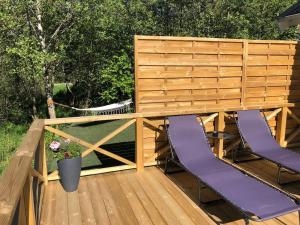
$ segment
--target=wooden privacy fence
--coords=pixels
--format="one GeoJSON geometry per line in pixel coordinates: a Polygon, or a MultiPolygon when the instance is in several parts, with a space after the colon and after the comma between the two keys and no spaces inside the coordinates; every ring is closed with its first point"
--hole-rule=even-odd
{"type": "Polygon", "coordinates": [[[153,112],[165,110],[178,110],[187,108],[198,109],[208,108],[217,106],[225,110],[230,106],[268,105],[282,103],[294,102],[300,99],[300,92],[299,65],[300,47],[296,41],[267,41],[224,39],[169,37],[168,37],[135,36],[135,74],[136,112],[153,112]]]}
{"type": "MultiPolygon", "coordinates": [[[[216,112],[229,111],[233,108],[239,109],[252,108],[280,108],[286,104],[299,102],[300,98],[300,47],[298,42],[291,41],[250,40],[178,37],[135,36],[135,81],[136,113],[152,112],[193,111],[206,112],[211,111],[216,112]]],[[[144,126],[144,149],[147,154],[155,153],[164,141],[157,138],[144,126]]],[[[298,135],[300,131],[292,119],[292,117],[288,117],[286,132],[289,136],[288,143],[300,141],[298,135]]],[[[217,126],[222,129],[223,114],[210,122],[206,127],[210,132],[217,126]]],[[[280,127],[276,120],[272,120],[271,125],[280,127]]],[[[297,107],[291,112],[298,116],[297,107]]],[[[227,124],[227,129],[233,130],[232,125],[227,124]]],[[[159,119],[152,122],[160,123],[159,119]]]]}

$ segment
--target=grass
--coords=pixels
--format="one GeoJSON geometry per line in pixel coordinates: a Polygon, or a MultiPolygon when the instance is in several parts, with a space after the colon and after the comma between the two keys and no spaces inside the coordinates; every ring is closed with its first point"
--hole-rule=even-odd
{"type": "Polygon", "coordinates": [[[0,133],[0,175],[2,174],[4,170],[7,166],[11,157],[16,150],[20,143],[23,136],[26,132],[29,126],[25,125],[18,125],[11,123],[3,123],[5,124],[1,124],[0,133]]]}
{"type": "MultiPolygon", "coordinates": [[[[76,124],[60,126],[59,128],[67,133],[93,144],[112,132],[129,120],[117,120],[115,121],[94,122],[92,123],[76,124]]],[[[29,127],[26,125],[17,125],[10,123],[1,124],[0,135],[0,176],[8,164],[11,157],[19,145],[23,136],[29,127]]],[[[135,158],[135,126],[134,124],[113,138],[103,145],[101,147],[107,150],[134,162],[135,158]]],[[[99,153],[93,152],[83,158],[82,167],[85,168],[104,167],[121,165],[123,164],[99,153]]],[[[56,158],[53,152],[48,147],[53,140],[58,139],[58,137],[48,132],[47,131],[45,136],[46,142],[47,155],[48,163],[48,170],[52,171],[56,169],[56,158]]],[[[80,151],[86,150],[84,147],[79,147],[80,151]]]]}
{"type": "MultiPolygon", "coordinates": [[[[55,83],[54,86],[53,90],[53,94],[54,96],[59,93],[67,93],[67,90],[66,83],[55,83]]],[[[72,85],[72,83],[68,83],[69,87],[73,86],[72,85]]]]}
{"type": "MultiPolygon", "coordinates": [[[[112,132],[119,127],[129,120],[118,120],[116,121],[94,122],[93,123],[75,124],[64,126],[59,128],[67,133],[93,144],[112,132]]],[[[103,145],[101,147],[107,150],[123,157],[134,162],[135,158],[135,125],[131,125],[131,126],[113,138],[103,145]]],[[[87,156],[83,158],[82,164],[82,168],[106,167],[119,165],[123,164],[119,162],[96,152],[92,152],[87,156]]],[[[54,153],[50,151],[48,147],[50,142],[58,138],[57,137],[47,132],[46,137],[47,154],[48,164],[48,170],[52,171],[56,169],[56,161],[54,153]]],[[[82,146],[81,151],[86,150],[82,146]]]]}

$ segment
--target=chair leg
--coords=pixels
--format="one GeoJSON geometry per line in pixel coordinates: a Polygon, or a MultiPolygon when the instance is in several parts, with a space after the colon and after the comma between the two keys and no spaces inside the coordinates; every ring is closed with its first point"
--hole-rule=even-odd
{"type": "Polygon", "coordinates": [[[245,224],[245,225],[249,225],[250,223],[249,219],[248,218],[244,218],[245,224]]]}
{"type": "Polygon", "coordinates": [[[282,166],[278,165],[277,179],[277,182],[280,186],[282,184],[280,179],[281,173],[281,167],[282,166]]]}
{"type": "Polygon", "coordinates": [[[167,155],[165,161],[164,173],[167,174],[167,171],[169,162],[169,158],[167,155]]]}

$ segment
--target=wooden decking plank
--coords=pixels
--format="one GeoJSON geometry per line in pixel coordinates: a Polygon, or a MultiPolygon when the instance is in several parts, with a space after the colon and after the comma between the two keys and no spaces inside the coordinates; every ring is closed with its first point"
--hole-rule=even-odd
{"type": "Polygon", "coordinates": [[[183,208],[190,218],[192,219],[195,224],[216,224],[207,215],[207,214],[200,209],[198,205],[197,205],[187,196],[172,182],[165,176],[164,177],[163,173],[156,168],[149,168],[149,170],[151,170],[153,174],[159,181],[170,194],[177,202],[180,206],[181,205],[185,204],[183,208]]]}
{"type": "Polygon", "coordinates": [[[140,181],[144,183],[144,188],[151,188],[147,190],[147,194],[153,191],[155,192],[155,197],[157,197],[160,199],[156,204],[157,207],[161,207],[161,212],[166,213],[166,209],[170,210],[169,211],[168,220],[170,220],[170,218],[174,217],[174,221],[172,223],[168,222],[170,224],[178,223],[181,224],[194,224],[192,220],[188,217],[184,211],[167,191],[163,189],[162,185],[154,179],[153,180],[153,176],[149,171],[145,173],[140,173],[136,175],[139,177],[140,181]]]}
{"type": "MultiPolygon", "coordinates": [[[[211,209],[211,213],[220,220],[221,220],[220,224],[240,225],[241,223],[239,222],[243,220],[240,219],[241,217],[240,213],[232,208],[231,206],[224,202],[220,202],[213,206],[213,209],[211,209]]],[[[244,225],[244,223],[242,224],[244,225]]]]}
{"type": "Polygon", "coordinates": [[[109,174],[105,174],[104,177],[106,183],[108,187],[112,194],[111,196],[116,203],[118,207],[118,209],[122,217],[123,223],[126,224],[135,225],[139,224],[137,218],[136,218],[132,208],[131,208],[130,204],[123,191],[117,178],[116,177],[116,173],[113,173],[109,174]]]}
{"type": "Polygon", "coordinates": [[[82,224],[81,219],[81,212],[79,200],[78,191],[76,191],[67,194],[68,208],[68,215],[69,225],[80,225],[82,224]]]}
{"type": "Polygon", "coordinates": [[[137,176],[135,176],[131,174],[128,173],[124,174],[129,182],[129,183],[133,189],[146,210],[151,220],[154,225],[163,225],[167,224],[165,220],[163,218],[158,210],[153,203],[144,190],[141,186],[136,177],[137,176]]]}
{"type": "Polygon", "coordinates": [[[116,173],[116,176],[119,181],[120,184],[122,189],[126,196],[136,218],[139,224],[148,225],[154,225],[149,217],[149,216],[146,211],[142,204],[138,198],[136,194],[130,185],[128,181],[124,175],[124,173],[116,173]]]}
{"type": "Polygon", "coordinates": [[[99,190],[103,195],[103,199],[110,222],[110,224],[115,225],[117,225],[124,224],[124,223],[120,214],[118,210],[118,206],[117,205],[114,201],[112,197],[112,194],[106,184],[106,180],[104,179],[103,175],[99,175],[94,177],[97,181],[98,186],[99,190]]]}
{"type": "MultiPolygon", "coordinates": [[[[174,182],[163,174],[158,168],[151,168],[146,168],[144,172],[138,173],[134,170],[128,171],[124,171],[81,178],[78,192],[68,193],[64,192],[59,182],[50,182],[45,189],[45,195],[43,200],[40,225],[53,225],[110,224],[114,225],[149,224],[157,225],[174,224],[195,224],[200,225],[209,224],[244,225],[244,221],[238,211],[225,202],[220,202],[199,208],[191,198],[196,199],[197,189],[196,183],[192,185],[187,185],[191,199],[180,188],[187,189],[184,183],[182,187],[177,186],[186,181],[190,182],[192,179],[185,179],[188,174],[182,173],[171,176],[174,182]]],[[[253,161],[245,164],[241,163],[244,168],[257,174],[264,179],[272,179],[275,183],[275,167],[269,166],[269,162],[263,161],[253,161]]],[[[299,224],[299,214],[295,212],[280,217],[275,219],[262,222],[250,222],[251,225],[294,225],[299,224]]],[[[294,190],[299,193],[300,184],[293,184],[282,187],[286,190],[294,190]]]]}
{"type": "Polygon", "coordinates": [[[180,222],[171,210],[166,203],[165,199],[161,196],[160,197],[149,183],[145,181],[144,177],[141,176],[141,174],[137,174],[136,177],[139,183],[142,187],[144,191],[153,204],[157,209],[160,213],[162,217],[163,217],[167,224],[174,225],[178,225],[181,223],[180,222]]]}
{"type": "Polygon", "coordinates": [[[57,183],[58,182],[49,182],[48,186],[46,188],[45,194],[45,198],[43,203],[42,214],[41,225],[51,225],[53,224],[53,220],[55,213],[56,198],[55,191],[57,183]]]}
{"type": "Polygon", "coordinates": [[[110,224],[109,218],[107,213],[102,194],[98,187],[97,180],[94,178],[96,177],[88,176],[84,178],[87,182],[88,185],[89,195],[94,213],[95,219],[96,219],[96,223],[100,225],[103,224],[103,225],[110,224]]]}
{"type": "Polygon", "coordinates": [[[86,179],[82,178],[84,179],[81,179],[80,184],[78,190],[79,201],[81,213],[81,217],[82,223],[84,225],[96,225],[96,220],[94,216],[94,212],[92,206],[91,200],[88,192],[90,191],[88,188],[86,179]]]}
{"type": "Polygon", "coordinates": [[[57,182],[56,181],[56,186],[55,190],[56,194],[55,215],[55,217],[54,224],[67,225],[68,225],[68,205],[67,196],[67,192],[65,192],[62,186],[57,182]]]}
{"type": "Polygon", "coordinates": [[[154,189],[156,189],[157,193],[161,195],[166,202],[167,204],[177,217],[181,224],[195,224],[194,222],[186,212],[184,209],[188,203],[189,202],[184,202],[180,204],[175,200],[175,196],[172,196],[164,187],[157,179],[153,179],[151,178],[155,175],[149,172],[148,173],[147,175],[145,172],[144,177],[151,183],[149,184],[153,184],[154,189]]]}
{"type": "Polygon", "coordinates": [[[40,224],[42,225],[46,225],[46,219],[48,214],[47,213],[49,210],[49,196],[50,188],[53,182],[50,182],[52,183],[48,183],[50,184],[45,188],[44,193],[43,201],[41,205],[42,205],[41,208],[41,213],[40,224]]]}

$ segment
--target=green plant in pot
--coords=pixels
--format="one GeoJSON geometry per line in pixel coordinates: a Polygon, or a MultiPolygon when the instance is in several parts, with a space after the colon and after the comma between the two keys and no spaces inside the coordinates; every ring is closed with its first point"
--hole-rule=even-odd
{"type": "Polygon", "coordinates": [[[67,140],[61,140],[60,143],[60,147],[59,152],[55,153],[55,157],[57,160],[57,165],[60,177],[60,181],[63,187],[66,192],[72,192],[77,190],[79,182],[81,169],[81,161],[82,163],[81,151],[80,147],[76,144],[67,140]]]}

